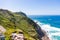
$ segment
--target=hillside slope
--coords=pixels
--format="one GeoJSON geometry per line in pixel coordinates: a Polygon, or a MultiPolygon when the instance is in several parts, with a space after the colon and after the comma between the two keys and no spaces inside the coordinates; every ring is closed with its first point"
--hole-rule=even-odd
{"type": "Polygon", "coordinates": [[[6,30],[7,31],[2,33],[5,35],[5,38],[6,36],[5,40],[9,40],[10,36],[12,33],[12,32],[17,31],[18,33],[19,30],[23,31],[24,35],[24,37],[28,40],[41,40],[41,38],[45,35],[39,25],[34,22],[34,21],[29,18],[22,12],[12,12],[7,10],[1,9],[0,10],[0,25],[3,26],[6,30]]]}

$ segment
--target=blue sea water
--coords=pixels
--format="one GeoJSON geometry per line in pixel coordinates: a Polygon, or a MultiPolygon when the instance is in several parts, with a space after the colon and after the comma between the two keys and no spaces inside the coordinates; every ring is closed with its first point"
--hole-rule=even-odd
{"type": "Polygon", "coordinates": [[[48,30],[48,36],[49,36],[51,40],[60,40],[60,16],[54,15],[44,15],[46,16],[40,15],[29,15],[31,16],[27,16],[29,17],[33,20],[37,22],[40,26],[40,27],[46,31],[47,32],[48,30]]]}

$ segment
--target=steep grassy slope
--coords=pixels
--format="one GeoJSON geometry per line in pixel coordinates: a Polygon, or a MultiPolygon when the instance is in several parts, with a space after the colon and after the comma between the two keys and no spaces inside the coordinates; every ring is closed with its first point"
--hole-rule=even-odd
{"type": "Polygon", "coordinates": [[[4,33],[6,37],[6,40],[9,40],[11,33],[15,31],[22,30],[24,34],[25,38],[27,38],[27,40],[37,40],[38,38],[38,36],[36,35],[38,35],[34,28],[34,26],[30,19],[22,12],[13,12],[6,10],[0,9],[0,25],[4,27],[6,30],[6,32],[4,33]],[[31,24],[30,25],[30,23],[31,23],[31,24]]]}
{"type": "MultiPolygon", "coordinates": [[[[20,31],[22,31],[24,35],[24,37],[28,40],[42,40],[42,36],[44,40],[45,36],[48,40],[48,38],[44,32],[44,30],[43,32],[39,25],[34,22],[34,21],[29,18],[22,12],[12,12],[7,10],[1,9],[0,10],[0,25],[3,29],[4,27],[6,31],[4,32],[2,32],[5,36],[5,40],[9,40],[12,33],[16,31],[17,31],[17,33],[20,31]]],[[[0,31],[1,32],[1,29],[0,31]]]]}

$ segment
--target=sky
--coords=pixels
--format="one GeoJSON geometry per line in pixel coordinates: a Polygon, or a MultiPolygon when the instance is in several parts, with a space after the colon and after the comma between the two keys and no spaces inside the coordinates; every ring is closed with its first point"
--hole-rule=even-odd
{"type": "Polygon", "coordinates": [[[14,12],[19,11],[17,12],[21,11],[27,14],[28,15],[60,15],[60,0],[0,0],[0,9],[7,9],[14,12]]]}

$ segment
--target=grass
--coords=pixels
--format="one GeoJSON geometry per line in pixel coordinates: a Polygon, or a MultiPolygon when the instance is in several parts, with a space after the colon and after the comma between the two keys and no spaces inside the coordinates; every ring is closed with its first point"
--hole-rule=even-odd
{"type": "MultiPolygon", "coordinates": [[[[1,16],[0,14],[0,25],[2,25],[6,30],[5,34],[4,32],[5,38],[5,40],[9,40],[10,36],[12,33],[13,32],[18,30],[22,30],[24,34],[25,38],[27,38],[27,40],[34,40],[36,39],[31,36],[35,36],[37,33],[33,27],[35,26],[31,25],[33,23],[29,20],[29,21],[28,23],[28,19],[27,21],[28,17],[26,17],[26,14],[25,16],[20,14],[17,14],[18,12],[16,13],[8,11],[4,11],[6,12],[2,11],[2,13],[0,10],[1,14],[0,12],[1,16]],[[31,24],[29,23],[30,22],[31,22],[31,24]]],[[[21,12],[19,12],[19,13],[20,13],[21,12]]],[[[18,32],[17,31],[17,33],[18,33],[18,32]]]]}

